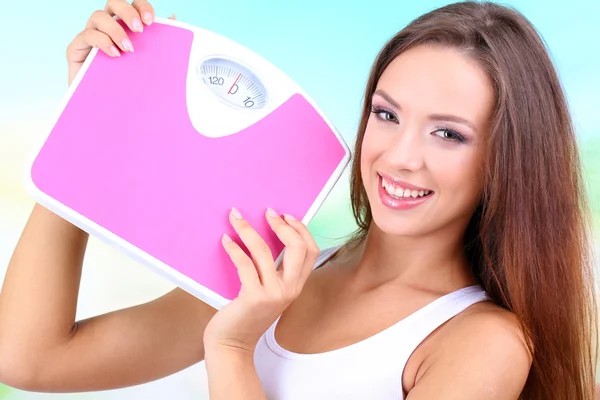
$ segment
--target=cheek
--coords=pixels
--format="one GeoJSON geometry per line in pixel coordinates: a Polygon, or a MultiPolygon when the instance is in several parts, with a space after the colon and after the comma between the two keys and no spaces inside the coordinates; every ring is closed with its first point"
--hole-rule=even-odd
{"type": "Polygon", "coordinates": [[[473,148],[462,151],[451,151],[437,152],[436,157],[429,157],[428,169],[439,187],[441,193],[447,200],[450,198],[468,206],[479,197],[481,186],[481,162],[477,156],[473,148]]]}

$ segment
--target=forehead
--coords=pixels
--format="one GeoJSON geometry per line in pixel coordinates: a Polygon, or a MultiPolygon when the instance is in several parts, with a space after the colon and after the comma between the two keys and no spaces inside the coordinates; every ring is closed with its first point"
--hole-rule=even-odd
{"type": "Polygon", "coordinates": [[[386,91],[406,112],[423,113],[435,113],[452,114],[467,118],[479,125],[486,122],[491,113],[494,101],[494,96],[492,83],[487,73],[473,60],[463,53],[451,48],[428,45],[421,45],[413,48],[401,54],[392,61],[380,77],[377,87],[386,91]]]}

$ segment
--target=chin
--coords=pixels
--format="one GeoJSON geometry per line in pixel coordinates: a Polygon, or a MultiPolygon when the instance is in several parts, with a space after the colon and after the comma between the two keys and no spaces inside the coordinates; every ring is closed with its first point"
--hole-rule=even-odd
{"type": "Polygon", "coordinates": [[[372,209],[372,227],[381,234],[398,237],[420,237],[425,236],[432,231],[430,226],[423,222],[423,218],[417,217],[403,217],[395,215],[385,211],[372,209]]]}
{"type": "MultiPolygon", "coordinates": [[[[400,211],[392,210],[383,204],[376,197],[375,202],[371,202],[372,224],[371,229],[378,235],[402,238],[423,238],[437,234],[449,235],[453,237],[461,236],[464,232],[473,214],[474,209],[458,209],[452,210],[452,204],[445,207],[434,207],[433,201],[430,207],[421,208],[417,207],[408,211],[400,211]],[[443,212],[438,212],[443,208],[443,212]]],[[[431,200],[437,200],[434,196],[431,200]]]]}
{"type": "Polygon", "coordinates": [[[372,189],[367,191],[367,195],[371,210],[374,228],[387,235],[406,237],[414,237],[426,235],[431,229],[431,219],[437,197],[434,193],[424,198],[417,198],[399,199],[391,197],[383,190],[379,180],[377,190],[372,189]]]}

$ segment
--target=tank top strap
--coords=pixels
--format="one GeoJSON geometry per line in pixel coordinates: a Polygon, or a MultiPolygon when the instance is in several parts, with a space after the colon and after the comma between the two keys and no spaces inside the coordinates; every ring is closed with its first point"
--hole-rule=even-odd
{"type": "Polygon", "coordinates": [[[424,340],[435,330],[447,321],[477,302],[486,301],[492,301],[492,299],[480,285],[471,285],[457,290],[440,297],[415,312],[407,317],[394,327],[403,331],[401,335],[396,331],[393,336],[403,338],[402,349],[408,358],[419,345],[424,340]]]}
{"type": "MultiPolygon", "coordinates": [[[[388,337],[392,342],[397,342],[397,338],[402,338],[400,346],[407,359],[420,343],[427,338],[430,334],[447,321],[477,302],[486,301],[494,301],[480,285],[471,285],[454,291],[438,298],[406,317],[383,332],[381,332],[381,336],[388,337]]],[[[336,252],[342,246],[336,246],[322,249],[315,263],[313,270],[318,268],[325,264],[336,252]]]]}

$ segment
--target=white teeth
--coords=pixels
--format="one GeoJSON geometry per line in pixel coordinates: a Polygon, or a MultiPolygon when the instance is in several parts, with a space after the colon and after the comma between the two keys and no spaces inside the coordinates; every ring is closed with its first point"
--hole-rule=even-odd
{"type": "Polygon", "coordinates": [[[411,197],[413,198],[422,197],[427,195],[431,192],[428,190],[421,190],[421,191],[406,189],[392,185],[391,183],[384,179],[382,179],[382,185],[389,194],[396,197],[403,198],[407,198],[411,197]]]}

